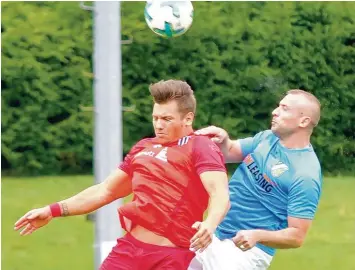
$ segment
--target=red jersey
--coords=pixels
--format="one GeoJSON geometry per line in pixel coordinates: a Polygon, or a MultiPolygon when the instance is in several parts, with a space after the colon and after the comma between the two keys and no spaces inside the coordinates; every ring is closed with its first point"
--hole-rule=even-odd
{"type": "Polygon", "coordinates": [[[207,137],[203,136],[192,135],[181,138],[177,141],[162,145],[154,142],[155,138],[144,139],[138,142],[131,150],[119,167],[132,178],[133,201],[118,208],[121,224],[126,231],[130,231],[134,225],[139,225],[151,231],[168,239],[177,246],[189,248],[190,240],[196,231],[190,227],[197,221],[202,221],[204,212],[208,206],[209,196],[203,185],[199,175],[207,171],[221,171],[226,172],[223,156],[217,145],[207,137]]]}

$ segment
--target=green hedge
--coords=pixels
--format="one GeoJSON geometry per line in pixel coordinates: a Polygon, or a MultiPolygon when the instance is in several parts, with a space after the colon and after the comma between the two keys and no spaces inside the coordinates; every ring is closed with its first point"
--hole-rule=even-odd
{"type": "MultiPolygon", "coordinates": [[[[275,107],[281,94],[291,88],[301,88],[313,92],[323,103],[322,120],[312,140],[325,171],[333,172],[354,170],[351,162],[355,157],[354,128],[355,116],[355,22],[353,14],[355,3],[347,2],[233,2],[194,2],[195,18],[192,28],[183,36],[167,41],[152,33],[145,24],[143,14],[144,2],[124,2],[122,8],[122,30],[124,37],[133,37],[134,43],[122,46],[123,104],[136,106],[135,111],[123,113],[124,149],[125,153],[138,140],[153,133],[151,125],[151,101],[147,87],[152,82],[170,78],[187,80],[194,87],[198,102],[196,128],[212,124],[226,128],[233,137],[244,137],[269,127],[271,110],[275,107]]],[[[92,112],[83,110],[83,107],[92,106],[92,14],[79,8],[78,3],[71,2],[31,3],[2,2],[2,169],[21,174],[47,174],[91,172],[93,123],[92,112]]]]}

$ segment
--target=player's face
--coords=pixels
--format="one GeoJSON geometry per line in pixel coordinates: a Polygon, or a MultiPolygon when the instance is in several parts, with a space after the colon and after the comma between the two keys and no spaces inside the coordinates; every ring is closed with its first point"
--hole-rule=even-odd
{"type": "Polygon", "coordinates": [[[191,126],[192,122],[191,113],[187,114],[186,116],[182,116],[180,112],[178,111],[178,107],[176,101],[171,101],[164,104],[159,104],[155,103],[153,109],[152,119],[156,137],[163,143],[166,142],[171,142],[176,140],[186,135],[185,133],[186,127],[191,126]]]}
{"type": "Polygon", "coordinates": [[[296,132],[300,128],[300,124],[303,117],[302,112],[302,108],[304,105],[304,100],[302,96],[298,95],[289,94],[283,98],[280,102],[278,107],[272,112],[272,116],[271,129],[274,133],[280,137],[285,137],[290,135],[296,132]]]}

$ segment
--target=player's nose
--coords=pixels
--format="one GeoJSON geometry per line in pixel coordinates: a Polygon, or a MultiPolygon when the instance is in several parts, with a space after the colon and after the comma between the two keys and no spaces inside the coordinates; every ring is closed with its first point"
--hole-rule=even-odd
{"type": "Polygon", "coordinates": [[[278,116],[278,108],[276,108],[272,111],[272,115],[273,117],[278,116]]]}
{"type": "Polygon", "coordinates": [[[164,129],[163,128],[163,125],[161,120],[159,118],[155,123],[155,129],[160,130],[164,129]]]}

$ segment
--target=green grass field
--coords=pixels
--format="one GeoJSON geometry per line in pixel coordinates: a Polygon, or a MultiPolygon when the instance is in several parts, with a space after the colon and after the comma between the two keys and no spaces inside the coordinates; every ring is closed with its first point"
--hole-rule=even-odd
{"type": "MultiPolygon", "coordinates": [[[[28,210],[68,197],[85,188],[93,183],[93,177],[87,176],[69,177],[14,178],[2,178],[2,221],[1,225],[2,241],[2,270],[83,270],[94,269],[94,255],[93,251],[94,231],[93,223],[86,221],[85,216],[56,219],[48,226],[27,237],[20,237],[17,232],[13,231],[13,223],[28,210]]],[[[270,270],[355,270],[355,178],[348,177],[324,178],[324,187],[320,207],[313,226],[303,247],[296,250],[284,250],[277,253],[270,270]]]]}

